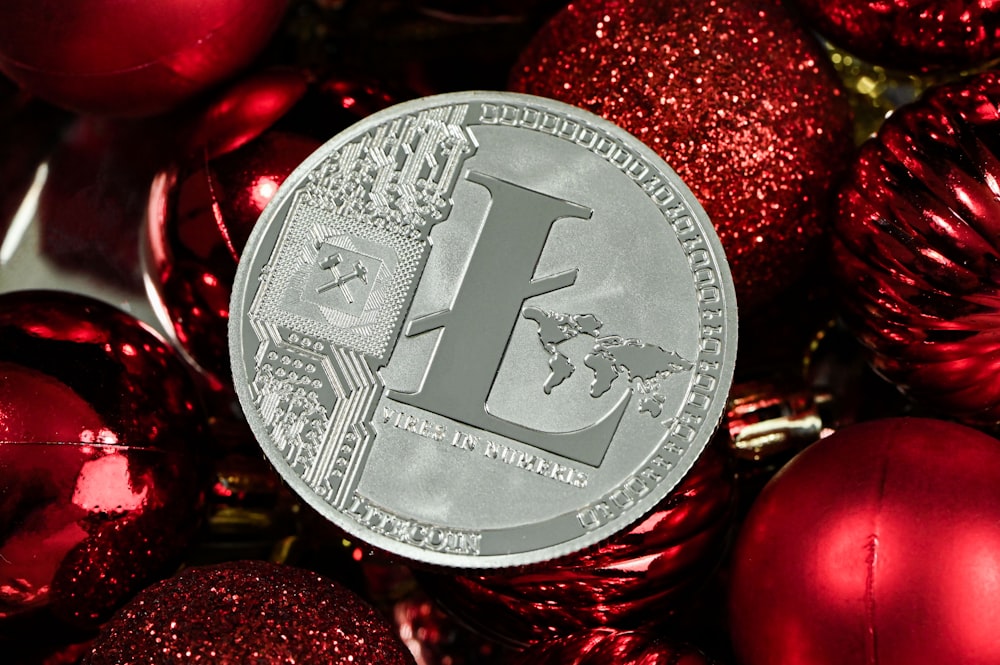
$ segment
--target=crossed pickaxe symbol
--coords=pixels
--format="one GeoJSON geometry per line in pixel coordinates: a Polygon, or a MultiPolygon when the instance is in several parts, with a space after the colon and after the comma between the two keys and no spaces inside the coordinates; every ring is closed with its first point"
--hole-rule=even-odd
{"type": "Polygon", "coordinates": [[[353,303],[354,299],[347,286],[347,282],[353,279],[359,279],[362,283],[367,284],[367,280],[368,270],[360,260],[355,263],[353,272],[341,275],[339,271],[338,266],[343,262],[343,258],[341,254],[337,253],[328,256],[319,262],[320,268],[324,270],[330,270],[334,278],[334,280],[316,288],[317,293],[323,293],[331,289],[339,287],[341,291],[348,303],[353,303]]]}

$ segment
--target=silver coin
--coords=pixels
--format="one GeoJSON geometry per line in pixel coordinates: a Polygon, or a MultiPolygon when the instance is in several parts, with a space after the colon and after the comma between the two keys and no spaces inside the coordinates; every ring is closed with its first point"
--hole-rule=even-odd
{"type": "Polygon", "coordinates": [[[375,114],[333,138],[292,173],[262,215],[240,262],[231,308],[230,348],[237,392],[252,429],[272,464],[305,501],[347,532],[381,549],[428,564],[473,568],[516,566],[552,559],[597,543],[639,519],[674,488],[698,457],[718,424],[732,377],[737,335],[735,296],[725,256],[706,214],[677,175],[638,139],[595,115],[552,100],[510,93],[468,92],[419,99],[375,114]]]}

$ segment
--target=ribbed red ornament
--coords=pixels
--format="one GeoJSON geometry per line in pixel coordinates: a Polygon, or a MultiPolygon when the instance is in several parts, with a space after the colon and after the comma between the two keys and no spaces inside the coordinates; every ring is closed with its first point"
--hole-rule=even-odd
{"type": "Polygon", "coordinates": [[[844,428],[799,453],[768,485],[753,504],[733,551],[730,581],[730,625],[735,654],[743,665],[840,665],[855,664],[902,665],[993,665],[1000,661],[996,627],[1000,621],[1000,495],[1000,441],[961,425],[927,419],[886,419],[844,428]]]}
{"type": "Polygon", "coordinates": [[[574,634],[531,647],[524,651],[516,661],[518,665],[710,665],[710,661],[698,650],[690,646],[673,644],[651,633],[640,631],[619,631],[609,628],[598,628],[592,630],[574,634]]]}
{"type": "Polygon", "coordinates": [[[29,91],[57,105],[81,112],[117,115],[142,115],[165,111],[222,80],[249,64],[275,31],[289,0],[204,0],[159,0],[153,3],[142,0],[16,0],[5,3],[0,29],[0,70],[29,91]]]}
{"type": "Polygon", "coordinates": [[[94,627],[139,589],[172,570],[196,526],[200,494],[195,452],[203,445],[203,424],[191,383],[173,351],[135,319],[107,305],[79,296],[50,292],[25,292],[0,295],[0,564],[0,632],[48,625],[52,617],[78,627],[94,627]]]}
{"type": "Polygon", "coordinates": [[[749,309],[790,285],[815,258],[829,225],[830,203],[837,180],[845,171],[852,148],[850,114],[839,82],[818,45],[777,0],[716,0],[709,2],[685,2],[681,0],[577,0],[561,11],[536,35],[510,77],[511,89],[554,98],[588,109],[620,125],[658,152],[694,192],[717,228],[733,272],[741,308],[749,309]]]}
{"type": "Polygon", "coordinates": [[[843,310],[850,326],[871,352],[875,369],[927,408],[977,424],[1000,424],[1000,308],[1000,73],[994,72],[935,90],[920,101],[893,114],[876,137],[863,148],[842,191],[834,241],[834,268],[841,286],[843,310]]]}
{"type": "Polygon", "coordinates": [[[796,4],[815,28],[838,45],[874,63],[911,71],[946,67],[958,68],[984,64],[1000,55],[1000,4],[978,0],[895,0],[888,2],[881,0],[796,0],[796,4]]]}
{"type": "Polygon", "coordinates": [[[293,663],[335,665],[413,665],[414,661],[402,643],[392,633],[391,625],[353,592],[317,574],[305,570],[258,561],[237,561],[211,566],[191,568],[144,591],[107,623],[82,662],[88,665],[119,665],[126,663],[198,662],[228,665],[293,663]]]}
{"type": "Polygon", "coordinates": [[[734,486],[731,474],[721,454],[710,445],[679,486],[648,515],[628,529],[595,548],[545,564],[513,572],[482,575],[426,576],[427,586],[445,608],[478,631],[508,643],[525,644],[587,628],[608,625],[622,628],[663,621],[690,596],[690,591],[704,581],[721,556],[723,543],[730,523],[734,486]]]}

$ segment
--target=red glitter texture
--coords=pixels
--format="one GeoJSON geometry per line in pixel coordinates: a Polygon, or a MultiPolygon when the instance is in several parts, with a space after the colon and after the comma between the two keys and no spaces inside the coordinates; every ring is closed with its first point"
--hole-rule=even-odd
{"type": "Polygon", "coordinates": [[[840,46],[874,63],[910,70],[945,67],[958,68],[983,63],[1000,55],[1000,3],[980,0],[822,0],[796,0],[802,12],[817,29],[840,46]]]}
{"type": "Polygon", "coordinates": [[[561,638],[527,650],[515,661],[519,665],[710,665],[710,661],[695,649],[681,645],[673,645],[653,634],[636,631],[619,631],[609,628],[599,628],[594,630],[561,638]]]}
{"type": "Polygon", "coordinates": [[[730,626],[735,652],[741,665],[805,664],[814,665],[876,664],[881,665],[994,665],[1000,661],[1000,644],[996,630],[1000,615],[997,581],[1000,577],[1000,514],[1000,442],[965,426],[927,419],[885,419],[845,428],[807,448],[778,474],[755,501],[733,551],[730,590],[730,626]]]}
{"type": "Polygon", "coordinates": [[[828,198],[851,153],[851,124],[846,99],[820,49],[776,0],[715,0],[689,3],[678,0],[581,0],[566,7],[535,37],[512,74],[511,89],[559,99],[592,111],[620,125],[658,152],[695,193],[717,228],[733,271],[741,307],[752,306],[770,297],[804,272],[827,228],[828,198]]]}
{"type": "Polygon", "coordinates": [[[928,407],[977,424],[1000,424],[1000,345],[997,340],[1000,319],[1000,73],[994,72],[931,92],[924,99],[897,112],[863,148],[842,191],[834,241],[835,270],[840,282],[845,319],[871,352],[875,369],[910,396],[928,407]]]}
{"type": "Polygon", "coordinates": [[[187,570],[144,591],[107,623],[83,661],[84,665],[104,665],[178,663],[209,663],[213,665],[270,665],[282,663],[413,665],[413,659],[392,631],[392,627],[353,592],[310,571],[258,561],[239,561],[187,570]]]}

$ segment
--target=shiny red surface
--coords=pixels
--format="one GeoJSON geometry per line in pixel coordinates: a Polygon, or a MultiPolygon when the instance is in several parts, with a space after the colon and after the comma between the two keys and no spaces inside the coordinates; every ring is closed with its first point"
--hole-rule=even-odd
{"type": "Polygon", "coordinates": [[[463,621],[485,634],[510,643],[528,643],[577,630],[604,625],[631,627],[642,624],[662,622],[689,597],[690,590],[704,580],[719,560],[732,513],[733,479],[720,453],[710,446],[678,487],[644,519],[595,548],[550,563],[518,571],[481,575],[445,575],[424,578],[441,604],[463,621]]]}
{"type": "Polygon", "coordinates": [[[890,117],[875,139],[865,144],[841,193],[834,243],[834,269],[840,282],[844,317],[872,354],[874,368],[925,407],[978,424],[1000,423],[1000,342],[1000,73],[990,72],[960,84],[943,87],[890,117]]]}
{"type": "Polygon", "coordinates": [[[0,24],[0,70],[25,88],[57,105],[83,112],[120,115],[140,115],[163,111],[220,81],[247,65],[273,34],[288,4],[287,0],[197,0],[159,0],[153,3],[140,0],[18,0],[5,3],[3,20],[0,24]]]}
{"type": "Polygon", "coordinates": [[[805,450],[778,474],[757,499],[740,533],[732,558],[730,607],[732,640],[742,665],[844,665],[850,663],[888,665],[985,665],[1000,662],[1000,643],[996,633],[1000,611],[1000,441],[963,426],[926,419],[887,419],[845,428],[805,450]]]}
{"type": "Polygon", "coordinates": [[[687,646],[671,644],[654,634],[637,631],[619,631],[609,628],[599,628],[567,636],[527,649],[515,662],[519,665],[710,665],[710,661],[695,649],[687,646]]]}
{"type": "Polygon", "coordinates": [[[836,181],[845,170],[851,150],[849,109],[837,78],[813,38],[800,27],[777,0],[712,0],[704,3],[675,0],[581,0],[568,5],[541,30],[523,54],[511,77],[511,89],[552,97],[590,110],[622,126],[660,154],[694,192],[718,231],[732,269],[741,308],[746,311],[790,285],[815,258],[829,224],[830,202],[836,181]]]}
{"type": "Polygon", "coordinates": [[[201,418],[195,407],[190,383],[171,350],[132,318],[96,301],[56,292],[22,292],[0,296],[0,562],[0,632],[38,618],[41,623],[52,617],[80,627],[94,626],[128,598],[175,563],[195,525],[199,493],[194,451],[201,441],[201,418]]]}
{"type": "Polygon", "coordinates": [[[259,561],[237,561],[213,566],[190,568],[175,577],[148,588],[107,623],[82,662],[89,665],[120,665],[124,663],[211,663],[221,665],[242,665],[246,663],[309,663],[336,665],[413,665],[413,659],[385,620],[351,591],[315,573],[259,561]]]}
{"type": "Polygon", "coordinates": [[[1000,3],[978,0],[849,0],[795,0],[798,6],[817,30],[839,45],[875,63],[907,70],[947,67],[957,68],[983,64],[1000,55],[1000,3]]]}
{"type": "Polygon", "coordinates": [[[230,88],[205,113],[191,139],[194,159],[158,175],[150,206],[148,241],[152,278],[177,342],[200,367],[214,390],[231,384],[227,337],[230,296],[239,257],[260,214],[287,176],[322,142],[372,110],[389,104],[389,99],[379,91],[361,84],[331,79],[308,93],[304,77],[295,71],[272,71],[257,75],[230,88]]]}

